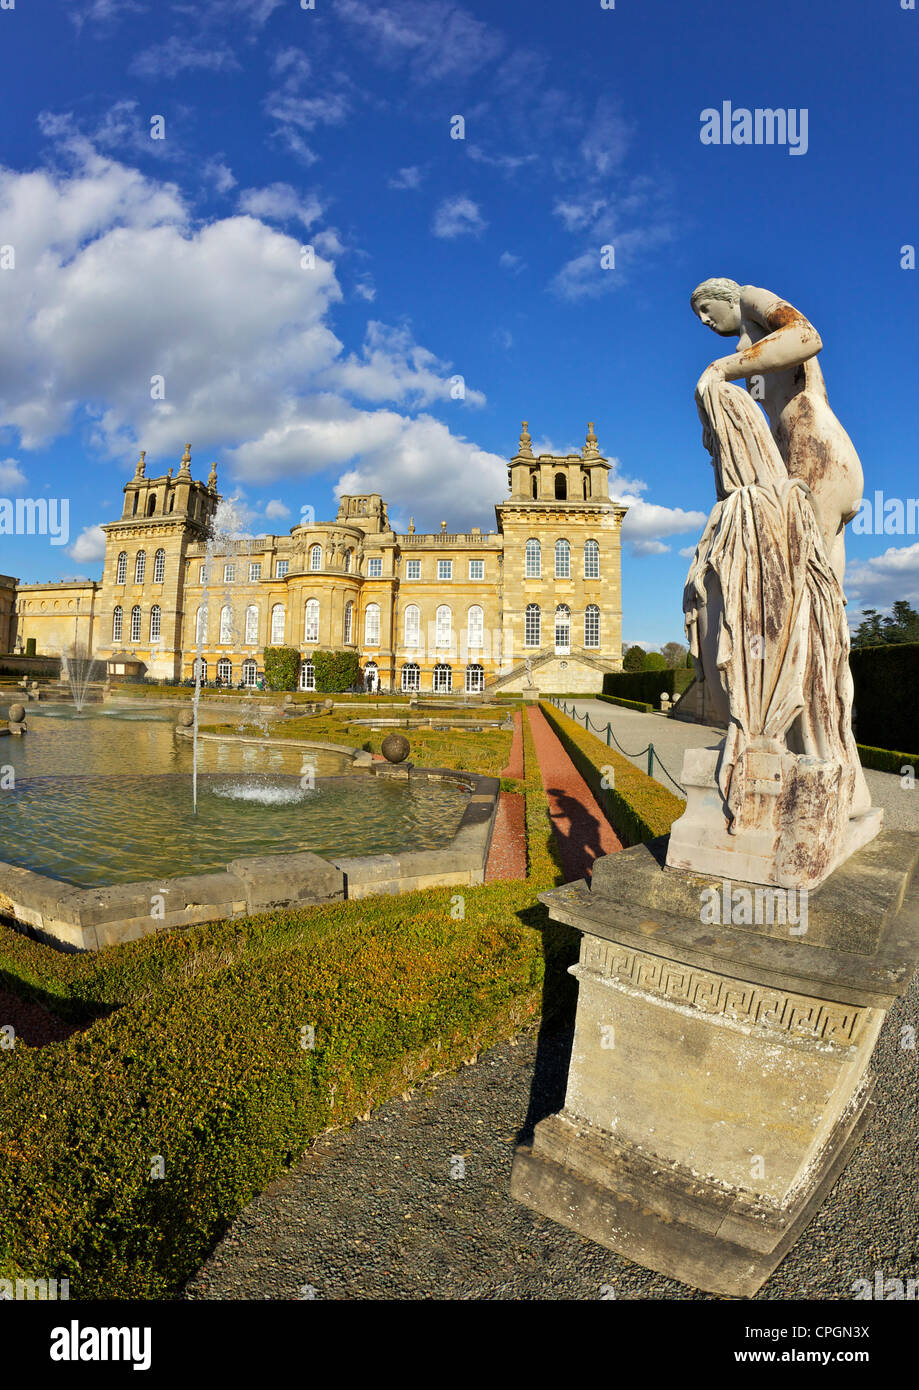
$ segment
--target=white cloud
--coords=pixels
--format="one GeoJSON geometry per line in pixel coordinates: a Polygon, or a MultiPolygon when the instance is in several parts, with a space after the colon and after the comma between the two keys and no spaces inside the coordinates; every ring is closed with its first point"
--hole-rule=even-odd
{"type": "Polygon", "coordinates": [[[0,489],[12,492],[18,491],[26,486],[26,476],[22,471],[17,460],[13,458],[8,458],[0,461],[0,489]]]}
{"type": "Polygon", "coordinates": [[[686,558],[693,558],[697,546],[691,545],[679,549],[679,556],[686,558]]]}
{"type": "Polygon", "coordinates": [[[372,302],[375,300],[377,291],[369,276],[365,275],[356,281],[354,285],[354,292],[356,296],[363,299],[368,302],[372,302]]]}
{"type": "Polygon", "coordinates": [[[217,159],[207,160],[203,170],[204,176],[213,183],[215,190],[218,194],[227,193],[236,185],[237,181],[228,165],[217,159]]]}
{"type": "Polygon", "coordinates": [[[421,187],[422,175],[419,166],[409,166],[399,169],[397,174],[388,180],[388,186],[393,189],[402,190],[412,190],[421,187]]]}
{"type": "Polygon", "coordinates": [[[631,548],[633,555],[656,555],[670,552],[670,547],[660,541],[654,540],[638,540],[631,543],[631,548]]]}
{"type": "Polygon", "coordinates": [[[257,218],[285,222],[297,220],[309,229],[323,213],[323,206],[314,192],[304,195],[300,194],[290,185],[279,181],[269,186],[244,190],[239,194],[239,209],[257,218]]]}
{"type": "Polygon", "coordinates": [[[267,519],[282,519],[290,515],[290,508],[279,499],[272,499],[266,505],[264,511],[267,519]]]}
{"type": "MultiPolygon", "coordinates": [[[[332,264],[318,255],[313,270],[300,267],[300,238],[268,226],[251,213],[195,224],[176,188],[101,156],[81,136],[70,142],[70,171],[20,173],[0,167],[0,221],[26,274],[7,277],[5,311],[0,321],[0,428],[19,432],[21,448],[37,448],[80,424],[96,454],[132,464],[139,446],[148,449],[150,465],[177,461],[186,440],[192,440],[195,475],[215,456],[222,473],[259,483],[340,468],[374,477],[394,507],[403,499],[448,517],[456,515],[457,477],[469,484],[468,519],[482,523],[486,500],[503,494],[505,463],[426,415],[415,421],[384,403],[415,411],[436,401],[453,411],[451,366],[414,341],[409,328],[370,323],[360,351],[348,353],[329,325],[330,309],[343,297],[332,264]],[[151,399],[151,379],[162,376],[166,398],[151,399]]],[[[470,384],[465,403],[481,404],[485,397],[470,384]]]]}
{"type": "MultiPolygon", "coordinates": [[[[409,402],[417,406],[429,404],[435,400],[452,401],[454,374],[450,370],[451,364],[440,361],[434,354],[416,343],[407,327],[392,327],[377,321],[369,321],[360,357],[354,353],[335,363],[325,374],[323,381],[335,389],[374,402],[409,402]]],[[[466,404],[485,405],[485,395],[466,385],[464,399],[466,404]]]]}
{"type": "Polygon", "coordinates": [[[468,77],[489,64],[504,50],[505,42],[502,36],[451,0],[394,0],[390,3],[369,5],[359,0],[337,0],[336,14],[354,24],[354,36],[375,60],[391,66],[406,65],[412,77],[421,84],[439,82],[447,78],[468,77]]]}
{"type": "Polygon", "coordinates": [[[891,547],[880,555],[864,560],[850,560],[846,569],[844,588],[851,607],[858,611],[849,615],[857,623],[860,612],[866,608],[889,609],[895,601],[905,600],[915,605],[919,600],[919,542],[906,547],[891,547]]]}
{"type": "Polygon", "coordinates": [[[499,264],[501,268],[508,270],[516,274],[521,272],[525,268],[525,264],[521,257],[513,253],[504,251],[499,258],[499,264]]]}
{"type": "Polygon", "coordinates": [[[308,59],[298,49],[283,49],[275,56],[274,69],[280,84],[273,88],[265,103],[266,113],[276,122],[275,133],[290,152],[307,166],[317,162],[318,156],[305,138],[322,125],[341,125],[350,111],[350,102],[344,92],[333,87],[325,92],[318,92],[316,82],[310,81],[311,67],[308,59]]]}
{"type": "Polygon", "coordinates": [[[487,225],[480,212],[479,205],[465,195],[457,195],[443,200],[435,211],[432,227],[433,234],[440,238],[450,239],[465,235],[480,235],[487,225]]]}
{"type": "Polygon", "coordinates": [[[201,40],[190,40],[173,35],[163,42],[152,46],[138,54],[129,64],[129,72],[137,76],[150,79],[176,76],[186,71],[229,72],[240,69],[241,65],[230,48],[201,40]]]}
{"type": "Polygon", "coordinates": [[[105,534],[100,526],[93,525],[83,529],[66,553],[79,562],[91,562],[103,559],[105,552],[105,534]]]}

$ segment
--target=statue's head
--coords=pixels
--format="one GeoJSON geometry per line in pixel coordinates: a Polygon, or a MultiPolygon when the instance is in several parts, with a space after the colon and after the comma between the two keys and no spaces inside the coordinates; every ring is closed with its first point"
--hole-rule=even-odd
{"type": "Polygon", "coordinates": [[[741,326],[740,299],[741,287],[737,282],[726,278],[711,278],[699,284],[691,295],[691,306],[700,321],[721,336],[732,336],[738,334],[741,326]]]}

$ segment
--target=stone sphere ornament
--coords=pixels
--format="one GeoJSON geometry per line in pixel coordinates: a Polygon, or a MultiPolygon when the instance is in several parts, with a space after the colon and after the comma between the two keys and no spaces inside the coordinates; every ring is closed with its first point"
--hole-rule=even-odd
{"type": "Polygon", "coordinates": [[[410,742],[403,734],[394,732],[387,735],[382,741],[381,750],[387,761],[394,764],[403,762],[407,758],[410,751],[410,742]]]}
{"type": "Polygon", "coordinates": [[[177,722],[180,727],[185,728],[192,727],[194,722],[194,712],[190,709],[183,709],[179,712],[177,722]]]}
{"type": "Polygon", "coordinates": [[[21,704],[14,704],[9,707],[8,716],[9,723],[21,723],[25,720],[26,712],[24,706],[21,704]]]}

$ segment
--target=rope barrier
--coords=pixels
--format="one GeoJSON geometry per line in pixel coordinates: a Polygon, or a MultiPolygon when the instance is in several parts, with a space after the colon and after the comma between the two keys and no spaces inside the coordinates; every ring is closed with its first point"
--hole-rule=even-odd
{"type": "Polygon", "coordinates": [[[607,746],[611,746],[611,740],[622,755],[632,760],[636,760],[647,755],[647,776],[654,777],[655,760],[659,769],[682,795],[686,796],[685,790],[670,773],[651,742],[639,752],[631,753],[620,744],[608,721],[605,729],[593,724],[588,712],[581,716],[577,714],[576,705],[572,704],[569,712],[567,701],[560,701],[556,698],[550,701],[568,717],[572,718],[576,722],[583,716],[585,730],[605,734],[607,746]]]}

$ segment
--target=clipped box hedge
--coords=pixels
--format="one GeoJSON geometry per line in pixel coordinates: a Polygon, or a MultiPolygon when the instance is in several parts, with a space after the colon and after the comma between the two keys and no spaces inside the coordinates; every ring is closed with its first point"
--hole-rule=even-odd
{"type": "Polygon", "coordinates": [[[541,709],[624,845],[638,844],[668,833],[671,825],[684,812],[685,803],[600,739],[551,706],[541,702],[541,709]],[[603,784],[605,768],[612,768],[614,785],[606,788],[603,784]]]}
{"type": "Polygon", "coordinates": [[[855,732],[859,743],[873,747],[894,749],[915,746],[917,741],[916,691],[919,686],[919,643],[903,643],[853,649],[849,656],[854,685],[855,732]]]}
{"type": "Polygon", "coordinates": [[[915,770],[919,764],[919,754],[913,754],[857,744],[860,761],[863,767],[884,772],[900,775],[904,769],[911,767],[915,770]]]}
{"type": "Polygon", "coordinates": [[[611,695],[601,694],[597,698],[603,702],[638,711],[645,713],[655,713],[655,708],[653,705],[639,701],[626,699],[611,695]]]}

